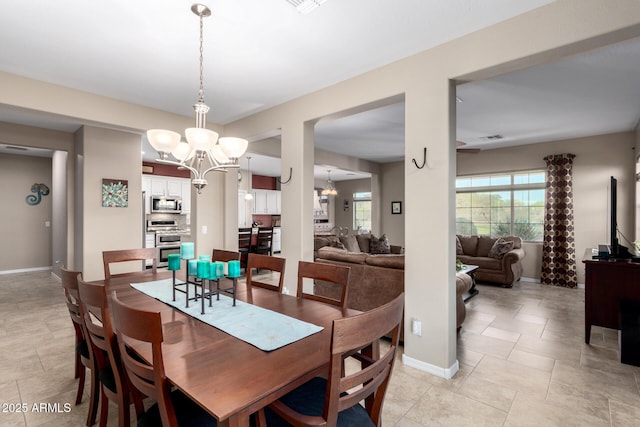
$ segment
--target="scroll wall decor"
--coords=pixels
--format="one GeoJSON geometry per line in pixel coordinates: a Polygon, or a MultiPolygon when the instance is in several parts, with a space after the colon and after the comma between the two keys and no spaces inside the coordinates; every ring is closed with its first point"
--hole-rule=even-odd
{"type": "Polygon", "coordinates": [[[50,192],[50,189],[45,184],[41,183],[34,183],[31,187],[31,192],[36,194],[31,194],[26,196],[25,199],[27,204],[32,206],[37,205],[41,202],[43,196],[47,196],[50,192]]]}

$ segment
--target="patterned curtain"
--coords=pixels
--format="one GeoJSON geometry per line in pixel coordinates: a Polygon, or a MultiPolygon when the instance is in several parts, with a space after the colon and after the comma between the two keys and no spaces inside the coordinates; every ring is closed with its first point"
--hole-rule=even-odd
{"type": "Polygon", "coordinates": [[[572,177],[573,154],[561,154],[544,157],[547,165],[546,198],[543,237],[543,250],[541,284],[560,286],[573,288],[577,287],[576,262],[575,252],[572,177]]]}

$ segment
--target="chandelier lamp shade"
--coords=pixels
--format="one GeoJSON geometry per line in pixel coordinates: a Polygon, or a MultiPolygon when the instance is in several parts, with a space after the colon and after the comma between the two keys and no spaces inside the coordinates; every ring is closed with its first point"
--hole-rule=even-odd
{"type": "Polygon", "coordinates": [[[182,138],[180,134],[171,130],[155,129],[148,130],[146,134],[150,144],[158,153],[158,162],[177,166],[189,170],[192,175],[192,183],[199,193],[207,184],[205,177],[209,171],[216,171],[225,172],[229,169],[235,169],[239,168],[238,160],[246,151],[248,144],[246,139],[231,137],[219,137],[218,133],[206,128],[206,118],[209,108],[204,101],[203,68],[203,18],[211,15],[211,11],[207,6],[200,4],[191,5],[191,11],[199,17],[200,27],[200,55],[199,59],[200,83],[198,98],[193,107],[195,114],[195,127],[189,128],[185,130],[186,143],[182,138]]]}
{"type": "Polygon", "coordinates": [[[330,170],[328,170],[328,175],[327,186],[322,190],[321,194],[324,195],[334,195],[334,196],[338,194],[336,188],[335,188],[330,176],[330,170]]]}

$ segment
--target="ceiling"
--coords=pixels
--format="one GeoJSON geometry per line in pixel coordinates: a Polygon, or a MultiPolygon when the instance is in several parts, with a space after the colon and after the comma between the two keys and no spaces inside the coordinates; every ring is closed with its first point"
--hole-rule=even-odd
{"type": "MultiPolygon", "coordinates": [[[[205,19],[204,76],[206,102],[211,106],[208,121],[224,124],[472,32],[546,4],[553,0],[450,0],[446,1],[403,0],[402,5],[384,0],[329,0],[307,16],[300,14],[285,0],[208,0],[213,16],[205,19]]],[[[0,39],[18,41],[0,44],[0,67],[3,71],[190,116],[198,85],[197,53],[198,21],[189,9],[192,1],[157,2],[152,0],[92,2],[90,8],[83,0],[42,1],[36,6],[22,0],[4,0],[0,23],[0,39]]],[[[545,65],[458,87],[458,140],[485,149],[633,129],[640,116],[640,42],[632,41],[545,65]],[[505,138],[489,141],[482,138],[499,134],[505,138]]],[[[337,120],[319,123],[316,127],[316,147],[377,162],[397,161],[404,157],[404,104],[396,104],[337,120]]],[[[83,123],[0,105],[0,120],[73,132],[83,123]]],[[[255,155],[251,163],[253,172],[279,176],[279,162],[266,158],[261,173],[262,156],[255,155]]],[[[336,171],[331,173],[334,180],[353,179],[354,175],[336,171]]],[[[324,178],[330,165],[318,165],[316,175],[324,178]]]]}

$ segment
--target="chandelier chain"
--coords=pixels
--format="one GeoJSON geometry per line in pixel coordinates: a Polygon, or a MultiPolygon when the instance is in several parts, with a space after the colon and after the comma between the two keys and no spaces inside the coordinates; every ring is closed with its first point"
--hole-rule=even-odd
{"type": "Polygon", "coordinates": [[[199,13],[200,27],[200,33],[199,40],[200,46],[199,69],[200,77],[199,98],[199,102],[204,102],[204,96],[203,73],[203,15],[199,13]]]}

